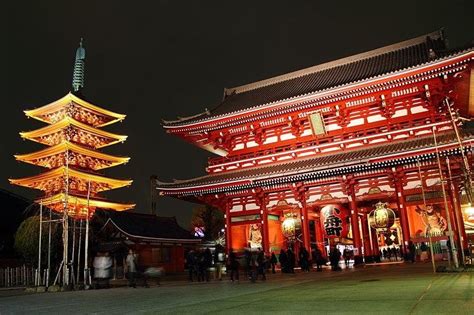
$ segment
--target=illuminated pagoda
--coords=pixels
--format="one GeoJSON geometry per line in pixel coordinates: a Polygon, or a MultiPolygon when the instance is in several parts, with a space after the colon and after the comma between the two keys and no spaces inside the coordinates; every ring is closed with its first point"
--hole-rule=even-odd
{"type": "Polygon", "coordinates": [[[356,262],[374,259],[382,248],[397,246],[406,254],[410,243],[428,242],[427,232],[431,240],[445,244],[450,234],[455,248],[467,249],[468,242],[465,225],[472,217],[465,217],[462,207],[471,197],[472,144],[474,140],[474,129],[470,120],[474,113],[474,77],[473,68],[474,50],[472,45],[456,49],[448,49],[442,30],[410,40],[268,79],[224,90],[224,97],[218,106],[196,115],[162,123],[166,131],[217,155],[209,160],[205,175],[197,178],[168,182],[156,180],[155,186],[159,195],[216,206],[226,214],[226,247],[240,251],[244,248],[261,247],[268,253],[292,246],[297,252],[302,245],[309,251],[317,245],[324,253],[330,244],[353,245],[356,262]],[[388,222],[384,228],[374,228],[369,221],[369,214],[375,210],[379,222],[388,222]],[[385,218],[389,208],[396,217],[385,218]],[[376,209],[379,203],[386,205],[387,209],[376,209]]]}
{"type": "Polygon", "coordinates": [[[41,121],[49,125],[39,129],[20,133],[22,138],[43,144],[49,147],[30,154],[15,155],[16,160],[43,167],[47,170],[34,176],[18,179],[9,179],[12,184],[40,190],[44,194],[36,201],[47,207],[62,213],[67,208],[68,216],[75,218],[83,218],[88,214],[92,216],[96,208],[121,211],[133,208],[135,204],[127,204],[111,202],[99,196],[100,192],[132,185],[132,180],[113,179],[99,174],[100,170],[129,162],[129,157],[119,157],[99,152],[98,149],[125,141],[127,136],[119,135],[105,131],[99,128],[124,120],[125,116],[99,107],[88,102],[79,97],[81,90],[84,85],[84,68],[85,50],[81,45],[77,50],[73,79],[73,91],[58,100],[39,108],[24,111],[27,116],[41,121]]]}

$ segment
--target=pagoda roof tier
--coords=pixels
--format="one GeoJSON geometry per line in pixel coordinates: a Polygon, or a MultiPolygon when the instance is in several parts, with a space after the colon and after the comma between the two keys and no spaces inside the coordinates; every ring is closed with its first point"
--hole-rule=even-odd
{"type": "Polygon", "coordinates": [[[87,173],[63,166],[43,173],[38,175],[19,179],[11,179],[8,181],[12,184],[45,191],[47,193],[52,193],[65,190],[65,177],[68,176],[69,186],[69,190],[80,193],[87,193],[88,189],[88,183],[91,182],[91,192],[94,193],[114,189],[131,185],[132,180],[122,180],[114,179],[98,175],[87,173]]]}
{"type": "Polygon", "coordinates": [[[50,146],[56,145],[62,142],[68,141],[88,146],[94,148],[100,148],[120,142],[124,142],[128,136],[115,134],[91,127],[72,118],[66,117],[60,121],[48,126],[36,130],[25,132],[20,132],[21,137],[50,146]]]}
{"type": "Polygon", "coordinates": [[[69,117],[86,124],[95,127],[102,127],[125,119],[126,115],[116,113],[102,108],[92,104],[78,97],[70,92],[60,99],[51,103],[35,109],[23,111],[27,116],[44,122],[49,124],[53,124],[64,119],[64,118],[69,117]]]}
{"type": "Polygon", "coordinates": [[[224,89],[224,99],[211,110],[203,109],[199,114],[170,121],[163,120],[164,128],[197,128],[206,124],[214,125],[226,119],[242,117],[244,115],[252,115],[263,110],[267,111],[301,97],[307,97],[324,93],[325,97],[332,91],[336,93],[341,93],[341,89],[356,84],[361,85],[377,79],[382,79],[389,76],[393,77],[406,71],[426,65],[434,64],[454,56],[473,50],[472,44],[468,46],[448,51],[442,30],[419,36],[419,37],[380,48],[282,75],[256,82],[236,87],[224,89]]]}
{"type": "Polygon", "coordinates": [[[15,155],[15,158],[20,161],[48,168],[54,168],[64,166],[66,151],[68,152],[69,166],[73,166],[82,168],[86,168],[94,170],[98,170],[126,163],[131,159],[128,157],[119,157],[95,151],[67,141],[65,141],[54,146],[29,154],[15,155]]]}
{"type": "MultiPolygon", "coordinates": [[[[313,158],[299,159],[292,162],[274,164],[270,166],[263,166],[250,169],[213,174],[187,180],[176,180],[171,183],[157,181],[157,189],[166,195],[189,196],[200,194],[216,193],[228,191],[234,191],[308,180],[315,180],[350,174],[356,172],[363,172],[392,167],[409,163],[416,163],[416,156],[421,161],[430,160],[435,158],[434,140],[432,135],[410,140],[400,140],[382,145],[374,145],[361,149],[329,154],[313,158]]],[[[445,155],[459,154],[459,144],[454,133],[450,131],[437,135],[438,147],[441,153],[445,155]]],[[[465,130],[463,141],[466,147],[471,147],[474,141],[474,125],[465,130]]]]}
{"type": "MultiPolygon", "coordinates": [[[[82,196],[76,196],[72,194],[68,194],[67,202],[68,202],[69,213],[78,215],[78,211],[84,217],[87,212],[87,206],[92,211],[98,208],[103,209],[107,209],[117,211],[123,211],[135,208],[135,204],[121,203],[117,203],[95,198],[89,198],[82,196]]],[[[35,201],[55,211],[60,212],[64,211],[64,203],[66,199],[66,194],[60,193],[55,195],[38,199],[35,201]]]]}

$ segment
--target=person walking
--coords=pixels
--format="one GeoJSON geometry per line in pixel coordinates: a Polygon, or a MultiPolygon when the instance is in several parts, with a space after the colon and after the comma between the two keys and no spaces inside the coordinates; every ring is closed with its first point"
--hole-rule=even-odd
{"type": "Polygon", "coordinates": [[[206,265],[204,253],[204,250],[202,249],[201,248],[197,254],[197,258],[198,282],[205,281],[206,265]]]}
{"type": "Polygon", "coordinates": [[[216,279],[220,280],[221,282],[222,278],[222,271],[224,263],[224,254],[222,248],[222,246],[218,245],[216,248],[214,256],[214,261],[216,269],[216,279]]]}
{"type": "Polygon", "coordinates": [[[109,280],[111,276],[112,261],[107,251],[105,254],[99,253],[97,255],[93,260],[94,274],[94,278],[96,282],[96,286],[98,289],[101,285],[101,282],[106,288],[110,288],[109,280]]]}
{"type": "Polygon", "coordinates": [[[350,250],[348,246],[346,246],[343,252],[344,262],[345,260],[345,265],[347,269],[350,267],[350,261],[352,257],[352,250],[350,250]]]}
{"type": "Polygon", "coordinates": [[[295,260],[295,255],[290,247],[287,252],[288,262],[288,272],[294,274],[295,260]]]}
{"type": "Polygon", "coordinates": [[[324,258],[323,258],[321,250],[317,247],[316,247],[313,252],[312,255],[313,261],[315,262],[317,271],[319,272],[322,271],[322,267],[324,258]]]}
{"type": "Polygon", "coordinates": [[[284,273],[288,273],[288,257],[284,249],[281,249],[279,256],[280,267],[283,274],[284,273]]]}
{"type": "Polygon", "coordinates": [[[247,248],[244,252],[245,266],[245,272],[248,278],[250,279],[252,274],[251,275],[252,269],[252,265],[251,267],[252,261],[252,254],[250,250],[248,249],[247,248]]]}
{"type": "Polygon", "coordinates": [[[228,265],[231,271],[230,275],[232,283],[234,280],[239,281],[239,263],[233,249],[230,249],[228,259],[228,265]]]}
{"type": "Polygon", "coordinates": [[[388,252],[384,247],[383,252],[382,250],[384,260],[385,260],[389,258],[388,253],[388,252]]]}
{"type": "Polygon", "coordinates": [[[203,266],[204,270],[203,270],[206,282],[209,282],[210,280],[210,273],[209,269],[211,268],[212,264],[212,254],[209,248],[206,248],[203,255],[204,259],[204,264],[203,266]]]}
{"type": "Polygon", "coordinates": [[[135,253],[134,253],[132,249],[129,249],[129,252],[126,258],[127,273],[128,277],[129,287],[137,288],[136,287],[136,283],[137,263],[137,257],[135,253]]]}
{"type": "Polygon", "coordinates": [[[393,259],[396,261],[398,261],[398,255],[396,247],[392,247],[391,250],[391,256],[395,258],[393,259]]]}
{"type": "Polygon", "coordinates": [[[262,280],[266,280],[266,278],[265,271],[267,262],[263,251],[259,248],[257,255],[257,274],[256,278],[258,281],[258,276],[260,275],[262,276],[262,280]]]}
{"type": "Polygon", "coordinates": [[[272,274],[275,274],[276,273],[275,268],[278,261],[277,262],[277,258],[274,252],[272,252],[271,255],[270,261],[272,270],[272,274]]]}
{"type": "Polygon", "coordinates": [[[408,248],[408,254],[409,258],[413,264],[414,262],[415,264],[416,252],[416,248],[413,242],[411,241],[409,241],[408,248]]]}
{"type": "Polygon", "coordinates": [[[339,262],[341,255],[341,254],[338,248],[334,245],[331,249],[330,254],[330,258],[331,266],[333,271],[340,271],[339,262]]]}
{"type": "Polygon", "coordinates": [[[302,271],[309,272],[309,254],[305,247],[303,245],[300,247],[299,256],[299,263],[302,270],[302,271]]]}
{"type": "Polygon", "coordinates": [[[196,274],[195,266],[196,264],[196,256],[194,250],[190,250],[187,255],[186,257],[186,261],[188,269],[189,275],[189,281],[192,282],[194,281],[194,277],[196,274]]]}

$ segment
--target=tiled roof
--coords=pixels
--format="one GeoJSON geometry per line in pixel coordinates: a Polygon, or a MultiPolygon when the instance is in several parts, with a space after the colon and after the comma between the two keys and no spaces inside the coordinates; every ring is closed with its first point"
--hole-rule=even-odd
{"type": "Polygon", "coordinates": [[[371,78],[423,64],[446,56],[454,52],[447,50],[441,30],[410,40],[371,51],[298,71],[266,80],[234,88],[226,89],[224,100],[212,110],[201,114],[171,122],[165,122],[165,125],[179,125],[211,117],[222,115],[303,95],[371,78]]]}
{"type": "Polygon", "coordinates": [[[131,236],[160,239],[168,239],[173,240],[177,239],[182,240],[196,240],[196,238],[188,231],[179,226],[175,217],[161,217],[153,215],[128,212],[102,211],[99,213],[95,213],[108,218],[106,225],[112,223],[125,233],[131,236]]]}
{"type": "MultiPolygon", "coordinates": [[[[306,173],[322,172],[333,169],[339,169],[351,165],[361,164],[368,165],[368,160],[401,153],[410,153],[410,151],[429,148],[434,146],[434,138],[430,135],[411,140],[399,141],[381,145],[379,144],[372,147],[338,153],[328,154],[313,158],[299,159],[292,162],[282,163],[236,171],[214,174],[187,180],[179,180],[172,183],[168,183],[158,182],[158,188],[190,188],[202,185],[217,184],[224,184],[227,182],[243,180],[255,180],[260,177],[273,176],[271,177],[298,175],[306,173]]],[[[454,132],[447,132],[437,136],[438,145],[456,143],[454,132]]],[[[464,129],[464,139],[474,139],[474,126],[464,129]]]]}

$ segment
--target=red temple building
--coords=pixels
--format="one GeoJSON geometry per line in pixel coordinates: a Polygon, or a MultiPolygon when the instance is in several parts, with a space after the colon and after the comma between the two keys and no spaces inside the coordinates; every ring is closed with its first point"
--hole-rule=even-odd
{"type": "Polygon", "coordinates": [[[474,50],[472,45],[457,49],[448,49],[441,30],[417,38],[268,79],[224,90],[223,101],[214,108],[190,117],[162,122],[166,131],[217,155],[208,161],[207,174],[197,178],[164,182],[157,180],[156,189],[162,195],[215,206],[225,212],[227,248],[237,250],[260,247],[267,253],[292,246],[297,250],[301,245],[308,249],[317,246],[325,252],[329,243],[353,245],[356,262],[378,255],[380,246],[394,245],[406,251],[410,242],[443,241],[451,235],[456,248],[468,248],[468,230],[474,226],[474,213],[468,203],[471,199],[472,146],[474,139],[474,126],[469,120],[474,114],[474,75],[473,70],[474,50]]]}

